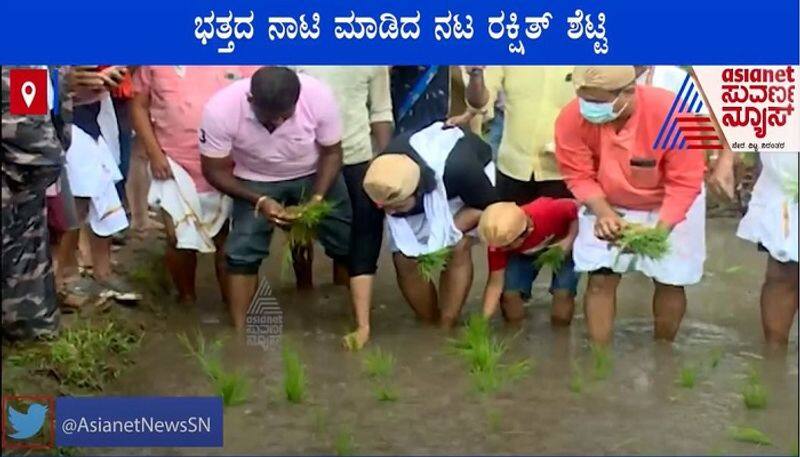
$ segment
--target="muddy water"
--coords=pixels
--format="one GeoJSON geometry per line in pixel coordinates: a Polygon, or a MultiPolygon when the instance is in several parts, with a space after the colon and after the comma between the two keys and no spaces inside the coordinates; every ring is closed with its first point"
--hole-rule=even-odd
{"type": "MultiPolygon", "coordinates": [[[[734,238],[735,220],[711,220],[708,229],[709,258],[703,283],[688,289],[689,309],[675,345],[652,342],[650,303],[652,284],[640,276],[625,277],[620,288],[612,372],[606,380],[592,380],[583,316],[579,310],[571,329],[550,329],[546,278],[539,278],[529,310],[531,317],[522,329],[510,329],[495,321],[496,330],[510,339],[509,362],[527,357],[536,365],[531,375],[490,396],[475,394],[463,365],[445,350],[448,334],[417,324],[397,290],[392,267],[385,254],[377,283],[371,345],[395,353],[397,365],[392,383],[399,395],[397,402],[377,402],[372,385],[361,372],[361,355],[342,352],[337,343],[351,324],[345,289],[330,285],[330,262],[318,253],[315,267],[317,290],[304,293],[294,291],[291,281],[281,281],[276,254],[263,269],[284,312],[283,336],[299,350],[309,371],[308,401],[293,406],[279,395],[282,372],[280,351],[251,347],[231,336],[225,349],[228,366],[245,370],[252,386],[247,404],[225,410],[224,449],[101,449],[100,453],[177,455],[268,454],[332,454],[337,437],[352,436],[351,452],[362,454],[716,454],[788,454],[798,440],[798,372],[796,327],[786,357],[762,357],[758,295],[766,258],[753,245],[734,238]],[[766,410],[747,411],[739,394],[750,366],[759,370],[770,395],[766,410]],[[774,446],[762,447],[731,441],[727,430],[732,426],[750,426],[762,430],[774,440],[774,446]],[[697,384],[692,390],[679,387],[675,381],[681,368],[689,363],[700,367],[697,384]],[[572,393],[568,386],[574,365],[584,367],[584,392],[572,393]],[[717,368],[710,368],[714,351],[723,352],[717,368]]],[[[136,395],[208,395],[212,391],[195,364],[185,357],[174,333],[200,327],[208,337],[230,334],[215,291],[210,262],[205,260],[200,278],[203,313],[170,307],[164,332],[150,332],[136,366],[112,389],[112,393],[136,395]],[[201,318],[217,312],[222,324],[200,324],[201,318]]],[[[478,267],[467,310],[477,310],[485,274],[484,258],[476,248],[478,267]]]]}

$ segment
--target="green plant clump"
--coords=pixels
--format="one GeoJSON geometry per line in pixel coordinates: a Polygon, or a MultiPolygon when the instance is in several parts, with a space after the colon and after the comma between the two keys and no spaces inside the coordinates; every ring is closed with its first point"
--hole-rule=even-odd
{"type": "Polygon", "coordinates": [[[355,451],[355,442],[354,438],[352,434],[346,431],[340,431],[336,436],[334,440],[334,447],[335,455],[340,456],[346,456],[353,455],[355,451]]]}
{"type": "Polygon", "coordinates": [[[366,353],[363,359],[363,370],[366,375],[371,378],[388,378],[393,374],[395,363],[395,357],[390,352],[385,352],[379,348],[377,348],[366,353]]]}
{"type": "Polygon", "coordinates": [[[396,401],[399,397],[396,390],[390,385],[386,383],[379,383],[374,388],[374,392],[377,400],[383,402],[392,402],[396,401]]]}
{"type": "Polygon", "coordinates": [[[610,351],[607,346],[592,344],[590,348],[592,356],[593,366],[593,376],[595,380],[604,380],[609,376],[613,368],[613,359],[610,351]]]}
{"type": "Polygon", "coordinates": [[[560,270],[566,258],[566,253],[562,247],[557,245],[553,245],[537,256],[534,262],[535,267],[539,270],[543,269],[545,267],[549,267],[551,271],[556,272],[560,270]]]}
{"type": "Polygon", "coordinates": [[[762,409],[766,407],[767,403],[768,394],[765,386],[762,384],[760,376],[754,368],[751,368],[748,376],[748,380],[741,393],[745,406],[749,409],[762,409]]]}
{"type": "Polygon", "coordinates": [[[581,370],[579,365],[575,362],[573,362],[572,370],[572,374],[569,383],[569,390],[574,393],[578,394],[583,392],[585,381],[581,370]]]}
{"type": "Polygon", "coordinates": [[[418,271],[424,280],[430,282],[435,280],[441,272],[445,269],[452,254],[452,248],[448,247],[444,247],[435,251],[421,255],[416,258],[418,271]]]}
{"type": "Polygon", "coordinates": [[[698,371],[697,367],[691,365],[687,365],[682,367],[680,371],[679,376],[677,380],[677,384],[684,388],[690,389],[695,387],[698,375],[698,371]]]}
{"type": "Polygon", "coordinates": [[[731,437],[736,441],[737,441],[760,445],[771,445],[772,443],[771,439],[766,434],[761,431],[751,427],[732,427],[730,430],[731,437]]]}
{"type": "Polygon", "coordinates": [[[282,352],[284,367],[284,378],[283,380],[284,390],[287,400],[293,403],[300,403],[305,399],[307,383],[305,369],[301,361],[298,353],[293,349],[285,345],[282,352]]]}
{"type": "Polygon", "coordinates": [[[317,237],[317,229],[322,220],[330,214],[334,207],[332,203],[326,200],[312,201],[300,205],[290,206],[286,208],[291,223],[286,230],[287,234],[287,245],[283,255],[282,264],[282,269],[284,273],[291,267],[293,259],[293,253],[303,249],[314,241],[317,237]]]}
{"type": "Polygon", "coordinates": [[[659,227],[646,227],[640,224],[628,224],[622,231],[616,243],[620,250],[617,260],[622,253],[631,253],[656,260],[663,258],[669,251],[669,246],[668,239],[669,233],[666,229],[659,227]]]}
{"type": "Polygon", "coordinates": [[[102,390],[106,382],[116,379],[119,375],[123,366],[132,362],[127,355],[140,344],[142,334],[137,334],[131,329],[125,329],[111,322],[103,326],[86,324],[64,329],[56,339],[36,345],[24,350],[19,354],[9,357],[9,361],[15,365],[54,376],[62,385],[81,389],[102,390]]]}
{"type": "Polygon", "coordinates": [[[224,406],[228,407],[242,404],[246,401],[249,389],[249,385],[245,376],[241,371],[230,372],[225,370],[223,366],[221,352],[223,342],[220,338],[207,345],[204,337],[199,330],[196,335],[196,346],[192,344],[188,337],[184,334],[178,334],[179,340],[191,356],[196,360],[211,383],[217,396],[221,397],[224,406]]]}

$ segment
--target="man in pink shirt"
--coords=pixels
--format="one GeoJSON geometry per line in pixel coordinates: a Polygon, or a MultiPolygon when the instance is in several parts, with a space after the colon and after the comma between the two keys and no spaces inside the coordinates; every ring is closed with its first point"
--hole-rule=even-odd
{"type": "Polygon", "coordinates": [[[225,246],[228,271],[230,275],[230,309],[235,328],[244,329],[247,309],[257,289],[257,275],[261,262],[269,253],[269,245],[274,225],[285,226],[292,221],[284,206],[325,199],[333,205],[333,210],[318,226],[318,237],[328,256],[341,265],[347,265],[351,219],[351,209],[347,190],[340,174],[342,159],[341,137],[342,125],[334,95],[326,85],[310,76],[297,74],[285,67],[262,67],[251,78],[237,82],[215,94],[206,105],[199,134],[203,174],[213,186],[233,198],[231,231],[225,246]]]}
{"type": "Polygon", "coordinates": [[[653,305],[656,339],[674,340],[686,308],[685,285],[694,284],[701,280],[705,255],[705,198],[702,185],[705,165],[702,150],[657,150],[652,145],[673,102],[674,94],[662,89],[636,85],[634,67],[576,67],[572,76],[578,97],[563,109],[556,123],[556,154],[559,166],[572,193],[585,205],[579,212],[579,229],[573,252],[576,270],[590,272],[585,305],[589,335],[594,342],[605,344],[611,340],[616,302],[616,291],[622,273],[636,269],[655,281],[653,305]],[[669,231],[670,252],[659,260],[622,253],[615,244],[623,228],[630,223],[662,227],[669,231]]]}
{"type": "Polygon", "coordinates": [[[212,187],[202,175],[200,154],[197,133],[205,104],[218,90],[238,79],[249,76],[255,70],[246,67],[222,66],[142,66],[135,72],[132,111],[134,127],[148,155],[153,182],[148,198],[151,205],[161,206],[167,240],[165,263],[177,288],[180,303],[192,303],[196,301],[195,278],[198,252],[216,252],[216,271],[224,301],[227,283],[222,247],[227,233],[226,223],[231,209],[230,199],[212,187]]]}

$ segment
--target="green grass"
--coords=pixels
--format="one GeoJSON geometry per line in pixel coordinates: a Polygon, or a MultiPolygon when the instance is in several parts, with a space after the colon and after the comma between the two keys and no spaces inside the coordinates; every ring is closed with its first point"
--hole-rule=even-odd
{"type": "Polygon", "coordinates": [[[608,347],[602,345],[592,344],[590,348],[592,356],[592,375],[595,380],[603,380],[608,378],[613,369],[613,359],[610,351],[608,347]]]}
{"type": "Polygon", "coordinates": [[[445,268],[452,254],[452,248],[448,247],[445,247],[433,252],[421,255],[416,258],[418,271],[424,280],[429,282],[434,281],[445,268]]]}
{"type": "Polygon", "coordinates": [[[355,454],[355,441],[353,435],[348,431],[340,431],[336,436],[334,440],[334,451],[335,455],[340,456],[347,456],[355,454]]]}
{"type": "Polygon", "coordinates": [[[58,337],[53,340],[34,344],[9,357],[9,362],[30,371],[39,372],[53,376],[66,388],[102,390],[106,383],[118,377],[123,367],[131,363],[129,353],[138,347],[143,334],[110,322],[103,325],[96,325],[86,323],[63,329],[58,337]]]}
{"type": "Polygon", "coordinates": [[[639,224],[628,224],[621,232],[616,244],[620,249],[620,254],[618,254],[616,261],[622,253],[631,253],[656,260],[663,258],[669,252],[669,245],[668,240],[669,232],[665,229],[658,227],[646,227],[639,224]]]}
{"type": "Polygon", "coordinates": [[[292,403],[301,403],[305,399],[307,384],[305,369],[301,361],[298,353],[293,349],[285,344],[282,353],[284,368],[284,375],[283,382],[284,392],[287,400],[292,403]]]}
{"type": "Polygon", "coordinates": [[[550,246],[550,247],[536,257],[534,264],[537,269],[540,270],[546,267],[550,268],[554,273],[560,270],[566,258],[566,253],[562,247],[557,245],[550,246]]]}
{"type": "Polygon", "coordinates": [[[200,331],[196,331],[196,344],[192,344],[186,334],[179,334],[178,339],[188,352],[198,363],[204,373],[209,379],[217,396],[221,397],[224,406],[228,407],[242,404],[246,402],[249,390],[249,384],[244,374],[240,371],[231,372],[224,369],[222,362],[221,350],[223,343],[222,339],[216,339],[210,345],[206,344],[205,338],[200,331]]]}
{"type": "Polygon", "coordinates": [[[698,368],[693,365],[684,365],[681,369],[676,383],[680,386],[687,389],[691,389],[695,387],[697,381],[698,375],[698,368]]]}
{"type": "Polygon", "coordinates": [[[399,397],[397,391],[390,385],[386,383],[380,383],[374,386],[374,393],[377,400],[383,402],[393,402],[397,401],[399,397]]]}
{"type": "Polygon", "coordinates": [[[766,407],[768,398],[768,394],[766,388],[763,384],[760,376],[756,369],[751,367],[748,374],[747,382],[741,393],[745,406],[749,409],[762,409],[766,407]]]}
{"type": "Polygon", "coordinates": [[[365,374],[371,378],[386,378],[391,377],[394,371],[395,361],[394,355],[379,348],[376,348],[367,352],[362,359],[362,367],[365,374]]]}
{"type": "Polygon", "coordinates": [[[736,441],[760,445],[771,445],[772,443],[771,439],[766,434],[761,431],[751,427],[731,427],[729,431],[732,439],[736,441]]]}

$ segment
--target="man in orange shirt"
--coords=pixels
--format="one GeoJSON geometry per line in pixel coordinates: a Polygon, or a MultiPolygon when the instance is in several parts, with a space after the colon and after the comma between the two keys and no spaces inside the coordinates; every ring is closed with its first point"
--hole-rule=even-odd
{"type": "Polygon", "coordinates": [[[578,98],[563,109],[556,123],[556,155],[562,173],[571,191],[584,206],[579,213],[579,229],[573,252],[576,270],[590,272],[585,305],[589,335],[594,342],[605,344],[611,340],[616,303],[616,290],[623,272],[638,270],[655,281],[653,304],[656,339],[674,340],[686,308],[685,285],[697,283],[701,279],[705,257],[705,197],[702,185],[705,165],[702,150],[658,150],[653,148],[654,141],[674,99],[674,94],[663,89],[636,85],[634,67],[614,67],[576,67],[572,76],[578,98]],[[664,227],[669,231],[670,251],[660,261],[622,252],[614,245],[623,228],[630,223],[664,227]]]}

